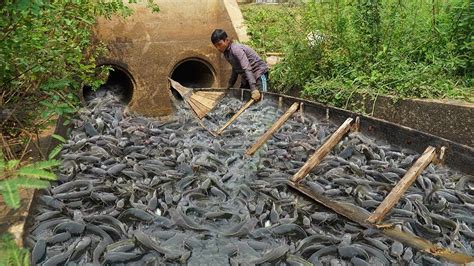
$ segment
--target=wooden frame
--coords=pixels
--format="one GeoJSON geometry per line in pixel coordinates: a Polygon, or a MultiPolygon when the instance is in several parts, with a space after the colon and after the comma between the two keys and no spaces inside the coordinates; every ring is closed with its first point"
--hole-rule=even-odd
{"type": "Polygon", "coordinates": [[[355,206],[351,204],[339,202],[331,199],[319,193],[310,190],[298,184],[288,180],[288,185],[297,191],[310,198],[320,204],[345,217],[359,224],[364,227],[376,230],[385,235],[391,238],[399,241],[421,251],[436,257],[439,257],[458,264],[465,264],[474,262],[474,257],[447,249],[434,244],[429,241],[414,235],[405,232],[393,226],[382,227],[378,227],[374,224],[366,222],[369,214],[365,213],[355,206]]]}
{"type": "Polygon", "coordinates": [[[433,146],[428,146],[425,151],[418,159],[410,168],[382,202],[370,216],[367,221],[371,223],[377,223],[381,221],[384,217],[397,203],[406,191],[413,183],[416,179],[424,170],[436,157],[436,150],[433,146]]]}

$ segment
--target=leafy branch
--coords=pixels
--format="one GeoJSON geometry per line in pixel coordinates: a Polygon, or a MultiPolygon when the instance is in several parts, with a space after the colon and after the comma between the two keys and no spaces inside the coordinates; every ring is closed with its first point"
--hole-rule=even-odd
{"type": "Polygon", "coordinates": [[[0,191],[6,204],[11,208],[16,208],[20,207],[20,199],[19,188],[33,188],[37,189],[49,187],[49,182],[57,179],[56,175],[50,170],[60,164],[58,160],[51,160],[28,164],[23,166],[20,165],[20,160],[12,160],[6,161],[2,154],[0,161],[0,174],[3,178],[0,182],[0,191]]]}
{"type": "Polygon", "coordinates": [[[14,239],[12,235],[8,233],[3,233],[5,234],[0,235],[0,250],[2,253],[0,257],[0,265],[16,265],[20,266],[29,265],[29,251],[23,248],[19,248],[16,244],[14,239]]]}

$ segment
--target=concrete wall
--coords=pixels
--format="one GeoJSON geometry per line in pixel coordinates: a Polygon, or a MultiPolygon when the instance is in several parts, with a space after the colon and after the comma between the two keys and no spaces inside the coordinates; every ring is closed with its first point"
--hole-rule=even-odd
{"type": "Polygon", "coordinates": [[[397,100],[393,97],[379,96],[376,100],[365,100],[365,111],[370,114],[373,110],[373,116],[379,118],[445,138],[455,142],[474,147],[474,104],[454,101],[425,100],[419,99],[403,99],[397,100]]]}
{"type": "Polygon", "coordinates": [[[96,37],[107,44],[110,51],[110,55],[100,60],[99,64],[109,64],[127,72],[133,80],[135,86],[133,96],[129,106],[131,110],[148,116],[165,116],[173,112],[167,78],[181,62],[191,59],[197,59],[207,65],[214,75],[213,87],[224,87],[230,74],[230,66],[210,42],[210,35],[215,28],[221,28],[227,31],[231,38],[246,41],[245,28],[242,24],[242,16],[235,0],[159,0],[154,2],[159,5],[161,12],[153,13],[147,8],[145,3],[134,4],[130,5],[134,10],[134,14],[125,19],[115,17],[111,20],[100,19],[96,28],[96,37]]]}

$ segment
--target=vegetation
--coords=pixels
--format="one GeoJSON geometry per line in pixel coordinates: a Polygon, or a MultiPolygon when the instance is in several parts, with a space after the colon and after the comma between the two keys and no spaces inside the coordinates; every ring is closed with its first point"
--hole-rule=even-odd
{"type": "MultiPolygon", "coordinates": [[[[32,139],[38,139],[38,132],[49,125],[52,117],[67,116],[75,112],[79,104],[77,92],[85,84],[98,88],[108,70],[104,68],[96,69],[96,58],[106,53],[105,44],[94,42],[92,30],[98,17],[111,18],[112,15],[127,16],[133,11],[121,0],[95,1],[78,0],[73,1],[7,0],[2,3],[0,26],[3,30],[0,33],[0,131],[1,148],[0,155],[0,191],[8,205],[15,208],[19,206],[19,196],[15,193],[18,187],[44,187],[45,181],[26,177],[36,177],[53,179],[53,175],[44,170],[55,165],[52,161],[46,161],[31,165],[20,167],[25,156],[26,146],[32,143],[32,139]]],[[[158,8],[151,0],[147,4],[156,12],[158,8]]],[[[52,158],[56,155],[61,147],[59,146],[53,151],[52,158]]]]}
{"type": "Polygon", "coordinates": [[[101,79],[94,78],[96,69],[95,60],[100,53],[105,51],[103,45],[93,45],[92,34],[92,28],[98,16],[109,16],[115,13],[126,15],[130,12],[120,0],[107,2],[99,1],[20,1],[10,0],[4,2],[1,11],[0,27],[4,30],[0,33],[1,44],[0,49],[0,82],[1,92],[0,99],[2,115],[0,127],[2,135],[9,141],[36,133],[46,126],[52,115],[63,115],[73,113],[78,105],[78,100],[75,93],[83,83],[97,85],[101,79]]]}
{"type": "Polygon", "coordinates": [[[303,96],[311,97],[321,102],[348,108],[354,96],[368,95],[373,96],[381,94],[403,97],[460,99],[474,101],[473,89],[474,81],[473,77],[474,27],[474,2],[467,0],[434,0],[426,1],[388,0],[336,0],[332,1],[311,1],[296,7],[283,6],[249,5],[242,7],[251,38],[250,45],[256,47],[259,52],[283,52],[285,56],[281,63],[273,68],[270,74],[274,90],[285,92],[294,89],[299,90],[303,96]]]}
{"type": "Polygon", "coordinates": [[[48,181],[56,180],[56,175],[48,170],[60,164],[58,161],[54,160],[43,161],[22,166],[20,166],[20,160],[14,160],[6,161],[2,158],[0,158],[0,173],[3,178],[0,182],[0,192],[2,195],[5,203],[11,208],[16,208],[20,207],[20,195],[18,190],[21,188],[44,188],[48,187],[49,183],[48,181]]]}
{"type": "MultiPolygon", "coordinates": [[[[85,85],[97,88],[106,79],[108,71],[106,67],[96,68],[96,59],[106,54],[106,46],[93,38],[93,28],[98,17],[110,18],[115,15],[125,17],[133,12],[122,0],[69,0],[59,1],[37,0],[6,0],[1,2],[0,35],[0,191],[6,204],[12,208],[18,208],[20,204],[19,188],[47,188],[49,181],[57,179],[51,169],[60,163],[53,159],[59,152],[62,144],[58,145],[44,161],[33,163],[28,162],[26,148],[34,143],[40,152],[40,146],[34,141],[39,139],[39,132],[53,122],[57,116],[68,117],[76,112],[79,105],[78,91],[85,85]]],[[[0,235],[0,265],[28,265],[28,252],[17,247],[11,235],[0,235]]],[[[145,2],[152,12],[159,12],[159,7],[151,0],[129,0],[129,3],[145,2]]],[[[53,136],[63,143],[66,141],[59,136],[53,136]]]]}
{"type": "Polygon", "coordinates": [[[13,237],[11,234],[2,234],[0,237],[0,250],[1,254],[0,259],[0,266],[9,266],[13,265],[24,266],[29,265],[29,253],[28,249],[20,248],[17,246],[13,237]]]}

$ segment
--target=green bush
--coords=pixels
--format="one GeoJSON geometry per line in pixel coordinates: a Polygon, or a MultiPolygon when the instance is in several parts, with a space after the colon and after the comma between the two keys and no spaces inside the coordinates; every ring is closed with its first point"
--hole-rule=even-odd
{"type": "Polygon", "coordinates": [[[395,0],[336,0],[334,1],[312,1],[295,8],[290,8],[292,17],[300,18],[291,22],[286,18],[282,18],[269,26],[284,24],[287,31],[262,31],[263,26],[259,21],[266,21],[266,17],[278,19],[287,7],[249,6],[243,10],[252,38],[250,44],[260,49],[273,46],[267,40],[284,40],[276,44],[285,54],[284,60],[272,69],[271,74],[273,89],[282,92],[297,88],[305,96],[322,102],[348,108],[353,95],[363,95],[374,96],[382,94],[404,97],[429,98],[443,98],[473,100],[473,56],[474,5],[473,1],[463,0],[406,1],[395,0]],[[321,40],[309,43],[307,37],[308,33],[316,33],[321,40]],[[262,47],[262,35],[266,41],[262,47]]]}
{"type": "MultiPolygon", "coordinates": [[[[132,10],[121,0],[72,0],[56,1],[34,0],[1,0],[0,19],[0,99],[0,191],[7,206],[17,209],[20,205],[19,188],[43,188],[48,186],[50,180],[55,180],[56,176],[51,172],[51,168],[59,164],[54,159],[63,145],[59,145],[50,153],[48,161],[33,163],[21,162],[25,157],[26,148],[32,141],[34,134],[38,139],[38,132],[59,116],[66,117],[75,113],[79,105],[77,93],[85,83],[95,89],[106,79],[107,67],[96,69],[96,58],[107,53],[105,44],[94,41],[92,30],[98,17],[110,18],[114,15],[123,16],[131,15],[132,10]]],[[[0,235],[0,265],[29,265],[28,251],[17,247],[11,235],[0,235]]],[[[154,12],[159,11],[159,7],[151,0],[146,0],[147,6],[154,12]]],[[[129,0],[129,3],[136,3],[136,0],[129,0]]],[[[58,139],[64,143],[64,139],[58,139]]]]}
{"type": "MultiPolygon", "coordinates": [[[[78,91],[86,84],[96,89],[106,78],[108,71],[105,67],[96,69],[96,58],[107,53],[106,46],[93,38],[93,28],[98,17],[110,18],[114,15],[123,16],[131,15],[132,11],[123,0],[110,0],[104,1],[82,0],[51,1],[37,0],[7,0],[2,2],[0,25],[1,30],[0,35],[0,133],[8,139],[18,138],[26,132],[36,132],[48,124],[52,117],[60,115],[66,116],[75,112],[79,104],[78,91]]],[[[147,5],[154,11],[160,10],[152,0],[147,0],[147,5]]],[[[131,4],[137,0],[129,0],[131,4]]]]}
{"type": "Polygon", "coordinates": [[[298,29],[294,27],[296,25],[295,20],[301,19],[300,13],[302,8],[298,7],[289,7],[281,8],[281,6],[267,5],[242,5],[241,8],[245,20],[250,27],[248,27],[247,32],[251,39],[249,45],[255,48],[258,53],[263,55],[267,52],[283,52],[287,45],[298,30],[298,29]]]}

